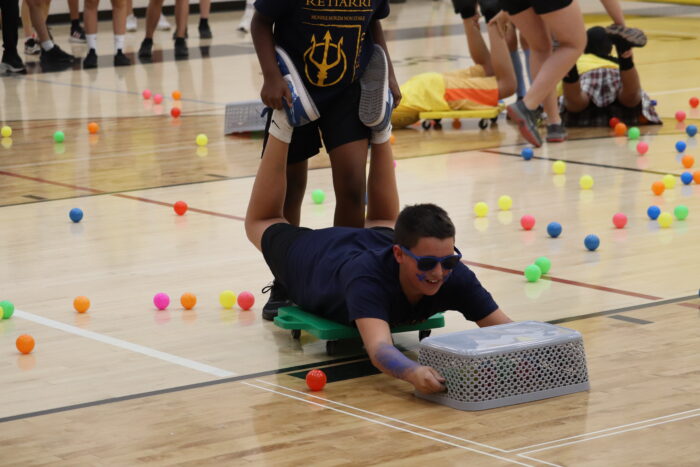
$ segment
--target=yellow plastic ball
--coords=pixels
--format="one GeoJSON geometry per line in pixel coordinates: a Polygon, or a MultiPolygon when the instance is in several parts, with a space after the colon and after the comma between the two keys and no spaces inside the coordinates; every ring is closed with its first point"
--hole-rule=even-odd
{"type": "Polygon", "coordinates": [[[552,164],[552,169],[554,173],[560,175],[565,173],[566,171],[566,164],[564,161],[558,160],[552,164]]]}
{"type": "Polygon", "coordinates": [[[236,302],[236,297],[235,293],[229,290],[221,292],[219,299],[220,303],[224,308],[229,309],[233,307],[236,302]]]}
{"type": "Polygon", "coordinates": [[[507,195],[503,195],[499,197],[498,202],[499,209],[504,210],[502,211],[507,211],[511,209],[513,202],[512,198],[507,195]]]}
{"type": "Polygon", "coordinates": [[[673,217],[671,213],[665,212],[663,212],[659,215],[658,220],[658,224],[663,228],[670,228],[673,223],[673,217]]]}
{"type": "Polygon", "coordinates": [[[3,126],[1,130],[0,131],[0,135],[4,138],[8,138],[12,135],[12,131],[11,127],[7,126],[3,126]]]}
{"type": "Polygon", "coordinates": [[[583,175],[580,179],[579,184],[582,189],[589,189],[593,187],[594,182],[593,178],[589,175],[583,175]]]}
{"type": "Polygon", "coordinates": [[[12,138],[4,138],[0,139],[0,146],[1,144],[4,149],[10,149],[12,146],[13,141],[12,138]]]}
{"type": "Polygon", "coordinates": [[[208,137],[204,134],[198,134],[196,138],[196,144],[200,146],[206,146],[208,143],[208,137]]]}
{"type": "Polygon", "coordinates": [[[484,202],[478,202],[474,207],[474,213],[475,213],[477,217],[485,217],[488,213],[489,209],[487,204],[484,202]]]}
{"type": "Polygon", "coordinates": [[[666,189],[672,189],[674,188],[676,183],[676,179],[673,175],[669,174],[668,174],[663,177],[663,182],[666,189]]]}

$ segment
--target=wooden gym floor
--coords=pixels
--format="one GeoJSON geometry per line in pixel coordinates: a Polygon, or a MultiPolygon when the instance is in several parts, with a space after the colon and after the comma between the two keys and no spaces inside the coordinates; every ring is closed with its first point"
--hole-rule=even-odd
{"type": "MultiPolygon", "coordinates": [[[[644,88],[657,102],[664,126],[640,128],[651,151],[641,158],[626,139],[613,137],[607,129],[570,130],[570,141],[543,146],[528,163],[518,157],[523,144],[514,127],[504,120],[481,132],[474,120],[462,120],[462,128],[424,131],[417,127],[394,132],[401,204],[432,201],[446,208],[456,223],[458,244],[467,261],[512,319],[548,321],[578,330],[585,336],[591,391],[483,412],[461,412],[415,398],[409,385],[374,372],[356,343],[348,343],[339,357],[326,357],[324,344],[303,333],[300,343],[259,316],[266,297],[259,290],[272,278],[259,253],[246,241],[242,223],[261,147],[260,137],[222,135],[225,103],[256,98],[261,82],[249,35],[232,31],[242,12],[212,14],[213,41],[196,39],[196,15],[191,19],[190,60],[174,61],[169,33],[158,33],[155,43],[165,49],[157,62],[116,69],[110,66],[111,38],[109,23],[100,23],[100,53],[106,60],[98,70],[43,73],[34,65],[26,76],[0,78],[0,122],[15,131],[0,147],[0,298],[16,303],[15,317],[0,322],[0,465],[248,464],[253,465],[423,464],[433,461],[451,465],[695,465],[699,457],[700,389],[698,266],[700,255],[700,185],[678,185],[656,198],[648,187],[664,175],[683,172],[674,143],[687,140],[687,154],[698,156],[697,137],[689,139],[672,115],[682,109],[697,126],[700,112],[688,108],[688,97],[699,94],[700,7],[622,2],[629,24],[646,30],[650,43],[634,53],[644,88]],[[651,203],[668,212],[681,203],[689,207],[689,219],[662,230],[644,214],[651,203]],[[222,310],[217,297],[225,289],[254,292],[257,301],[252,311],[222,310]],[[541,254],[554,263],[549,277],[529,285],[521,271],[541,254]],[[333,380],[319,394],[306,391],[302,376],[310,368],[322,366],[333,380]],[[13,346],[17,335],[33,334],[38,345],[31,355],[20,355],[13,346]],[[173,89],[182,91],[182,117],[175,121],[168,116],[173,89]],[[83,316],[72,311],[72,299],[80,294],[92,299],[91,310],[83,316]],[[150,299],[162,290],[173,300],[168,310],[156,312],[150,299]],[[183,312],[177,299],[184,292],[198,295],[196,309],[183,312]],[[602,237],[597,252],[585,251],[582,239],[591,232],[602,237]],[[159,107],[139,96],[146,87],[167,97],[159,107]],[[504,193],[515,199],[512,212],[496,211],[496,200],[504,193]],[[480,200],[492,206],[487,218],[475,219],[471,207],[480,200]],[[534,231],[522,231],[517,220],[526,213],[538,218],[534,231]],[[547,238],[546,224],[558,220],[565,228],[559,239],[547,238]],[[613,213],[625,212],[630,220],[624,231],[612,228],[613,213]],[[579,190],[578,178],[585,173],[595,177],[593,190],[579,190]],[[70,223],[67,212],[77,206],[86,213],[81,224],[70,223]],[[170,206],[184,199],[192,209],[178,218],[170,206]],[[551,162],[567,160],[566,175],[552,176],[551,162]],[[99,135],[89,135],[85,126],[94,120],[102,126],[99,135]],[[206,149],[193,144],[198,132],[210,137],[206,149]],[[54,144],[51,136],[56,129],[67,133],[64,144],[54,144]]],[[[384,25],[400,82],[417,73],[452,69],[470,64],[459,18],[452,13],[450,1],[411,1],[395,5],[384,25]]],[[[315,228],[332,223],[334,200],[327,156],[314,158],[307,189],[322,188],[328,195],[323,206],[305,202],[302,223],[315,228]]],[[[583,2],[587,25],[608,23],[598,2],[583,2]]],[[[455,313],[448,313],[445,333],[473,327],[455,313]]],[[[413,356],[418,348],[417,335],[397,335],[397,343],[413,356]]],[[[68,46],[66,26],[53,28],[58,42],[82,56],[85,46],[68,46]]],[[[127,35],[127,52],[136,52],[143,32],[127,35]]]]}

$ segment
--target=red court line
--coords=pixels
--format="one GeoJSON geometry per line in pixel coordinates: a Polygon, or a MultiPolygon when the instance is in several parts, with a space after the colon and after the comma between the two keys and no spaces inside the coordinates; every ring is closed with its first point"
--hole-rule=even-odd
{"type": "MultiPolygon", "coordinates": [[[[658,297],[624,290],[576,281],[549,276],[548,276],[543,279],[548,279],[554,282],[558,282],[566,284],[608,292],[624,295],[651,300],[659,300],[663,297],[658,297]]],[[[469,261],[463,259],[463,263],[473,266],[481,267],[487,269],[514,274],[522,276],[524,272],[518,270],[469,261]]]]}
{"type": "MultiPolygon", "coordinates": [[[[570,285],[635,297],[650,300],[659,300],[662,298],[654,296],[602,286],[548,276],[545,279],[570,285]]],[[[109,194],[103,191],[90,188],[77,186],[13,173],[0,170],[0,175],[10,176],[74,189],[99,194],[109,194]]],[[[465,264],[518,275],[523,275],[522,271],[470,261],[462,260],[465,264]]],[[[173,204],[141,197],[133,196],[121,193],[110,194],[113,196],[149,203],[160,205],[172,208],[173,204]]],[[[243,221],[246,218],[195,208],[189,208],[188,211],[219,217],[243,221]]]]}
{"type": "Polygon", "coordinates": [[[683,302],[685,303],[678,303],[678,305],[687,307],[695,309],[700,310],[700,304],[695,304],[687,302],[683,302]]]}

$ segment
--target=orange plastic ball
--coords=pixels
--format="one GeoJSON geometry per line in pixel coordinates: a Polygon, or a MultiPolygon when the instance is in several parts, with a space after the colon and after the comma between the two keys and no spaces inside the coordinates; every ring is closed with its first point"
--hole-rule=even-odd
{"type": "Polygon", "coordinates": [[[187,211],[188,210],[188,206],[186,202],[182,201],[177,201],[174,205],[173,207],[176,214],[180,216],[184,215],[187,211]]]}
{"type": "Polygon", "coordinates": [[[327,379],[326,374],[322,370],[318,369],[313,369],[307,373],[306,378],[306,383],[310,390],[314,391],[318,391],[322,390],[325,386],[327,379]]]}
{"type": "Polygon", "coordinates": [[[617,136],[625,136],[627,133],[628,128],[627,127],[624,123],[619,123],[615,125],[614,130],[614,134],[617,136]]]}
{"type": "Polygon", "coordinates": [[[461,120],[457,119],[454,119],[452,123],[452,127],[455,129],[460,129],[462,126],[461,120]]]}
{"type": "Polygon", "coordinates": [[[90,306],[90,301],[87,297],[83,296],[79,296],[74,299],[73,305],[75,309],[78,313],[83,313],[87,312],[90,306]]]}
{"type": "Polygon", "coordinates": [[[396,138],[392,133],[389,140],[390,144],[395,144],[396,140],[396,138]]]}
{"type": "Polygon", "coordinates": [[[183,307],[187,310],[191,310],[196,305],[197,301],[197,299],[195,295],[191,293],[184,293],[181,297],[180,301],[183,307]]]}
{"type": "Polygon", "coordinates": [[[100,128],[98,124],[95,122],[90,122],[87,127],[90,134],[94,134],[98,133],[100,128]]]}
{"type": "Polygon", "coordinates": [[[16,341],[16,346],[19,352],[23,354],[27,354],[31,353],[35,346],[35,341],[32,336],[27,334],[23,334],[18,337],[16,341]]]}
{"type": "Polygon", "coordinates": [[[658,196],[662,194],[665,190],[665,184],[661,181],[657,181],[653,183],[651,188],[654,194],[658,196]]]}
{"type": "Polygon", "coordinates": [[[693,178],[695,183],[698,184],[700,184],[700,171],[695,171],[693,174],[693,178]]]}
{"type": "Polygon", "coordinates": [[[176,90],[171,93],[173,100],[180,100],[181,98],[181,92],[177,90],[176,90]]]}
{"type": "Polygon", "coordinates": [[[689,155],[684,155],[681,161],[683,165],[685,168],[689,168],[693,167],[694,163],[695,162],[693,157],[689,155]]]}

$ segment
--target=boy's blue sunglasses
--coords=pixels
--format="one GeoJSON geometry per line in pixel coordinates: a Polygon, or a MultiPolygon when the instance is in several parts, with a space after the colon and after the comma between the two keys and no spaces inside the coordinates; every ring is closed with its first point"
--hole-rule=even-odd
{"type": "Polygon", "coordinates": [[[462,257],[461,252],[455,247],[456,254],[449,255],[444,257],[424,256],[418,256],[412,253],[408,248],[401,246],[402,251],[411,257],[416,260],[418,269],[422,271],[429,271],[433,269],[440,263],[443,269],[450,270],[454,269],[457,265],[462,257]]]}

